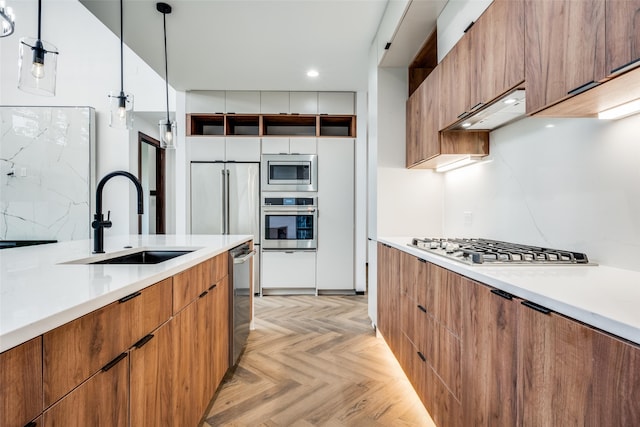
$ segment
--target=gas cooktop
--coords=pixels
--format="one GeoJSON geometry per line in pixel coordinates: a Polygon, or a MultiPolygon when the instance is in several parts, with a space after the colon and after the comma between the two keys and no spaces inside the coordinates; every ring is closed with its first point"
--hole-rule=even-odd
{"type": "Polygon", "coordinates": [[[512,243],[487,239],[459,238],[413,238],[410,246],[451,259],[472,265],[493,265],[497,264],[512,265],[594,265],[588,262],[587,254],[581,253],[512,243]]]}

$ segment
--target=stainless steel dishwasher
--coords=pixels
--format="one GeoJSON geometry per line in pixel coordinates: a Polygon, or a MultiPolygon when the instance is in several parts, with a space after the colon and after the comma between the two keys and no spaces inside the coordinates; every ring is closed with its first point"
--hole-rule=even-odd
{"type": "Polygon", "coordinates": [[[229,250],[230,255],[229,259],[233,292],[230,292],[231,301],[230,326],[231,366],[236,364],[247,340],[249,334],[251,319],[251,310],[253,282],[252,268],[253,264],[253,257],[256,252],[252,250],[248,242],[229,250]]]}

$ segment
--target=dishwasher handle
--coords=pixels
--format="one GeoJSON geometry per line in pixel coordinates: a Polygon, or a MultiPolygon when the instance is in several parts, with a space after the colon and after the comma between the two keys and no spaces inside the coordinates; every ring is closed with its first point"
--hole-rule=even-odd
{"type": "Polygon", "coordinates": [[[246,254],[242,255],[244,256],[234,257],[233,259],[233,263],[236,264],[242,264],[244,263],[256,254],[256,252],[254,249],[246,254]]]}

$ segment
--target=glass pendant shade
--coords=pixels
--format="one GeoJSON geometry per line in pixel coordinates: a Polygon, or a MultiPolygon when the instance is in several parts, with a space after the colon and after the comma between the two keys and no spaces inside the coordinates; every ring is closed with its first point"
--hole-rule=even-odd
{"type": "Polygon", "coordinates": [[[176,130],[176,122],[165,119],[159,120],[159,132],[160,136],[161,148],[170,149],[176,149],[175,140],[177,135],[176,130]]]}
{"type": "Polygon", "coordinates": [[[122,129],[131,129],[133,126],[133,116],[134,100],[133,95],[122,91],[114,91],[109,94],[110,102],[110,117],[109,126],[113,128],[122,129]]]}
{"type": "Polygon", "coordinates": [[[14,32],[15,26],[15,17],[11,8],[7,7],[6,10],[1,3],[0,6],[0,37],[6,37],[10,35],[14,32]]]}
{"type": "Polygon", "coordinates": [[[51,96],[55,96],[56,82],[56,73],[58,52],[55,46],[43,40],[25,37],[20,40],[19,49],[19,77],[18,88],[24,91],[38,95],[51,96]]]}

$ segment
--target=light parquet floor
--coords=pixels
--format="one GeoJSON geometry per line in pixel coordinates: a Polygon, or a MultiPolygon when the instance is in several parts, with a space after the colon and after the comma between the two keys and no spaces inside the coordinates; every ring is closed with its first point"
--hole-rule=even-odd
{"type": "Polygon", "coordinates": [[[232,426],[298,426],[302,427],[311,426],[435,426],[398,364],[382,340],[376,337],[367,315],[367,296],[269,296],[255,299],[255,330],[251,331],[245,351],[233,375],[225,379],[204,422],[203,427],[232,426]]]}

